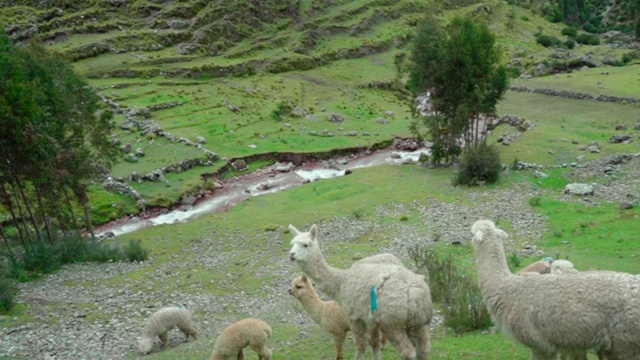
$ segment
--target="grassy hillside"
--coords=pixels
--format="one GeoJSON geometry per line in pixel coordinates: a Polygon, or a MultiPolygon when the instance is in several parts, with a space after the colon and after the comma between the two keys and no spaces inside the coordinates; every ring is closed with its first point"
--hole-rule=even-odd
{"type": "MultiPolygon", "coordinates": [[[[39,38],[52,49],[67,55],[79,72],[119,109],[114,139],[146,153],[135,162],[120,161],[111,171],[139,192],[150,206],[174,204],[185,194],[207,186],[201,176],[224,169],[230,159],[274,152],[325,152],[333,149],[374,147],[408,135],[410,111],[405,85],[411,35],[423,13],[433,12],[444,24],[455,15],[469,15],[491,27],[514,74],[532,74],[541,62],[551,69],[586,57],[598,64],[638,53],[626,43],[602,41],[602,45],[548,49],[536,43],[535,34],[544,33],[563,39],[563,24],[547,22],[539,2],[463,1],[296,1],[0,0],[0,27],[8,29],[15,39],[39,38]],[[216,153],[219,160],[181,172],[165,173],[166,181],[130,181],[132,172],[142,174],[187,160],[206,158],[205,150],[216,153]],[[145,133],[145,127],[154,124],[176,138],[145,133]],[[330,113],[343,116],[343,123],[328,122],[330,113]],[[200,147],[185,144],[180,138],[196,143],[199,136],[205,140],[200,147]]],[[[150,261],[131,265],[106,264],[99,280],[83,277],[84,264],[66,271],[75,275],[59,283],[54,275],[23,287],[52,283],[71,294],[108,294],[97,300],[77,295],[60,299],[23,299],[0,325],[0,329],[25,331],[45,325],[66,336],[57,326],[66,319],[57,314],[72,308],[74,323],[67,331],[83,326],[120,331],[122,323],[132,324],[127,335],[137,331],[144,318],[141,309],[194,298],[201,339],[151,354],[144,359],[177,360],[208,358],[217,333],[226,322],[255,313],[273,325],[274,359],[327,359],[333,353],[328,335],[309,322],[294,299],[275,311],[267,305],[286,296],[286,288],[297,269],[286,260],[291,236],[284,228],[290,223],[302,228],[318,222],[329,239],[322,245],[330,263],[340,267],[373,253],[393,248],[410,265],[404,241],[428,247],[440,254],[452,254],[463,269],[473,271],[475,258],[467,237],[472,218],[504,215],[499,224],[513,236],[507,244],[509,257],[515,255],[525,265],[545,255],[569,257],[579,270],[607,269],[639,273],[638,205],[628,210],[619,209],[619,202],[598,197],[589,202],[561,194],[569,182],[593,182],[607,187],[622,184],[618,192],[632,200],[640,198],[640,185],[625,173],[579,178],[566,163],[586,162],[617,153],[638,153],[638,104],[603,102],[510,91],[498,108],[498,115],[516,115],[535,124],[525,133],[503,124],[488,137],[491,144],[506,133],[517,135],[511,146],[499,146],[502,162],[509,165],[516,160],[544,165],[549,178],[535,178],[532,171],[508,171],[498,185],[472,188],[450,187],[454,169],[427,169],[416,166],[391,166],[356,170],[352,175],[313,183],[280,193],[255,197],[225,213],[207,215],[188,223],[152,227],[111,240],[119,243],[138,238],[152,252],[150,261]],[[631,133],[632,143],[610,144],[611,135],[631,133]],[[598,141],[601,153],[587,153],[580,148],[598,141]],[[519,223],[521,216],[540,220],[535,225],[519,223]],[[533,244],[541,251],[528,253],[522,249],[533,244]],[[347,221],[358,230],[345,234],[347,221]],[[617,125],[627,125],[626,131],[615,130],[617,125]]],[[[624,66],[602,66],[531,78],[514,78],[511,85],[570,91],[583,94],[640,98],[640,63],[633,59],[624,66]]],[[[440,325],[432,333],[433,357],[445,359],[528,359],[527,349],[502,335],[487,331],[458,336],[440,325]]],[[[91,187],[92,212],[100,223],[140,211],[132,197],[108,193],[98,182],[91,187]]],[[[139,359],[132,339],[122,356],[139,359]]],[[[383,358],[394,359],[398,356],[389,346],[383,358]]],[[[249,163],[250,172],[269,161],[249,163]]],[[[353,344],[347,341],[346,355],[354,354],[353,344]]]]}
{"type": "MultiPolygon", "coordinates": [[[[527,73],[540,63],[557,57],[561,50],[549,50],[535,43],[534,34],[541,32],[560,37],[561,25],[546,22],[535,6],[512,5],[496,1],[485,2],[445,3],[426,1],[268,1],[264,2],[191,0],[162,2],[158,1],[64,0],[47,2],[3,2],[0,22],[16,40],[34,38],[67,55],[79,72],[108,99],[118,104],[121,110],[115,121],[121,128],[113,136],[122,144],[131,144],[132,152],[141,147],[145,154],[135,163],[122,161],[112,169],[113,175],[127,180],[133,172],[142,174],[187,160],[207,158],[201,149],[142,132],[142,126],[151,120],[169,134],[194,142],[200,136],[206,143],[201,147],[217,154],[220,159],[207,166],[194,168],[182,173],[166,173],[166,182],[129,182],[151,205],[166,206],[204,186],[201,175],[216,172],[228,163],[224,160],[277,151],[318,152],[339,148],[366,147],[384,143],[397,136],[410,136],[407,126],[410,114],[404,83],[409,51],[408,46],[416,24],[425,12],[436,13],[445,23],[454,15],[468,15],[488,24],[497,35],[507,63],[514,63],[514,73],[527,73]],[[127,122],[124,111],[148,109],[142,116],[134,116],[137,126],[127,122]],[[339,114],[345,119],[341,124],[326,121],[329,114],[339,114]]],[[[94,214],[101,223],[110,217],[136,211],[132,199],[122,197],[116,206],[97,186],[93,188],[94,214]]],[[[594,58],[601,56],[617,59],[631,50],[618,46],[583,47],[566,56],[568,61],[587,52],[594,58]]]]}

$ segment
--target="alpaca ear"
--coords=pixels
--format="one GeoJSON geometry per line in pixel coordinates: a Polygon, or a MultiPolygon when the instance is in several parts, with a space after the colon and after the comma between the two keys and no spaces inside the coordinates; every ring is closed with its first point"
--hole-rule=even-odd
{"type": "Polygon", "coordinates": [[[475,231],[475,235],[474,236],[473,241],[482,241],[483,239],[483,231],[479,229],[475,231]]]}
{"type": "Polygon", "coordinates": [[[496,233],[500,236],[505,239],[508,238],[508,234],[504,231],[500,229],[496,229],[496,233]]]}
{"type": "Polygon", "coordinates": [[[306,283],[307,282],[307,278],[306,274],[303,274],[302,277],[302,281],[306,283]]]}
{"type": "Polygon", "coordinates": [[[313,224],[309,231],[311,237],[314,241],[316,239],[318,234],[318,230],[316,224],[313,224]]]}
{"type": "Polygon", "coordinates": [[[294,226],[290,224],[288,227],[291,233],[295,236],[299,235],[300,233],[301,232],[297,230],[294,226]]]}

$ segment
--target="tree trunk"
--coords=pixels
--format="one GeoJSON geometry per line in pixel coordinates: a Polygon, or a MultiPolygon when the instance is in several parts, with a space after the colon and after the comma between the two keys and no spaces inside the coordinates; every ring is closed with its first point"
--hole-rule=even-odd
{"type": "Polygon", "coordinates": [[[24,191],[24,187],[19,178],[15,178],[22,197],[26,207],[29,214],[38,238],[39,240],[43,239],[39,229],[38,224],[34,215],[27,197],[24,191]]]}
{"type": "Polygon", "coordinates": [[[68,194],[67,191],[64,191],[64,195],[71,215],[72,220],[72,224],[77,231],[78,229],[79,231],[80,227],[78,223],[74,212],[72,203],[71,202],[68,194]]]}
{"type": "Polygon", "coordinates": [[[15,259],[15,256],[12,250],[9,242],[5,232],[1,224],[0,225],[0,234],[2,237],[6,246],[8,252],[12,259],[15,259]]]}
{"type": "Polygon", "coordinates": [[[30,243],[33,243],[33,239],[27,225],[25,220],[25,216],[21,206],[20,205],[18,196],[12,183],[11,185],[17,209],[20,216],[20,220],[21,220],[24,227],[24,230],[30,243]]]}
{"type": "Polygon", "coordinates": [[[4,196],[3,203],[9,210],[14,224],[18,231],[19,237],[25,251],[27,250],[27,248],[23,233],[21,227],[20,227],[13,208],[13,203],[10,195],[5,188],[4,183],[0,182],[0,188],[2,191],[2,195],[4,196]]]}
{"type": "Polygon", "coordinates": [[[83,206],[85,217],[86,225],[92,237],[92,239],[95,239],[95,234],[93,226],[91,220],[89,210],[89,208],[87,204],[83,204],[83,206]]]}
{"type": "Polygon", "coordinates": [[[40,186],[35,182],[33,182],[36,195],[37,201],[41,210],[41,215],[44,221],[46,229],[50,244],[53,244],[54,240],[54,239],[51,227],[50,221],[47,215],[46,209],[42,201],[41,190],[40,186]]]}

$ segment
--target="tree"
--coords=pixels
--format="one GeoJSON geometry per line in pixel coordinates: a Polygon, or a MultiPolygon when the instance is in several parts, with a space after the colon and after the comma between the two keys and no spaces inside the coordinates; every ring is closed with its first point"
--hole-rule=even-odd
{"type": "Polygon", "coordinates": [[[111,112],[101,112],[99,98],[95,92],[72,68],[62,56],[48,51],[36,42],[21,46],[13,45],[5,35],[0,34],[0,121],[3,125],[0,129],[0,180],[5,198],[4,205],[26,210],[26,214],[20,210],[20,220],[12,211],[13,223],[18,226],[19,221],[30,222],[30,226],[22,225],[22,231],[35,231],[37,241],[44,237],[39,230],[44,226],[47,240],[54,242],[51,218],[55,217],[59,221],[69,218],[62,213],[69,203],[64,201],[68,193],[76,194],[83,201],[86,196],[83,190],[87,181],[95,177],[97,164],[109,168],[117,158],[117,149],[108,140],[113,127],[111,112]]]}
{"type": "Polygon", "coordinates": [[[484,130],[483,117],[493,116],[498,102],[503,96],[508,86],[507,68],[499,63],[501,54],[495,45],[495,37],[486,26],[476,24],[471,18],[456,18],[444,29],[433,16],[427,16],[420,24],[413,42],[412,56],[413,62],[410,75],[409,86],[415,99],[428,93],[431,109],[426,115],[413,110],[414,120],[411,125],[412,133],[421,138],[429,134],[434,144],[432,151],[432,159],[436,162],[453,160],[461,153],[462,147],[469,148],[480,139],[480,132],[484,130]],[[426,132],[421,129],[426,128],[426,132]]]}

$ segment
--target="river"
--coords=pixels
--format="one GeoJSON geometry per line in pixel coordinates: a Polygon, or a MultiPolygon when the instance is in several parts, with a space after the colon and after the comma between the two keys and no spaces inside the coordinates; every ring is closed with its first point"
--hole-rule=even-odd
{"type": "Polygon", "coordinates": [[[262,168],[243,176],[239,176],[225,181],[223,188],[216,190],[211,195],[200,198],[193,206],[184,206],[166,213],[142,219],[134,216],[108,223],[96,229],[96,236],[103,237],[118,236],[152,226],[185,222],[196,218],[204,214],[226,211],[253,196],[274,193],[321,179],[329,179],[343,176],[354,169],[377,166],[385,164],[397,164],[416,163],[422,154],[429,155],[429,149],[423,148],[413,151],[401,151],[388,148],[375,151],[369,154],[345,156],[329,161],[320,161],[305,163],[288,171],[278,171],[275,165],[262,168]]]}

